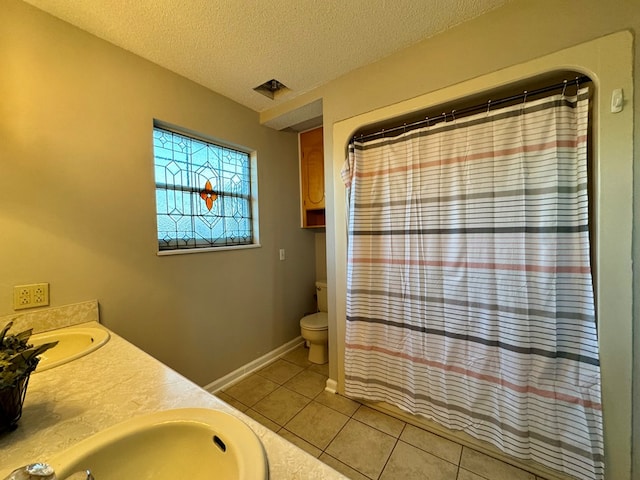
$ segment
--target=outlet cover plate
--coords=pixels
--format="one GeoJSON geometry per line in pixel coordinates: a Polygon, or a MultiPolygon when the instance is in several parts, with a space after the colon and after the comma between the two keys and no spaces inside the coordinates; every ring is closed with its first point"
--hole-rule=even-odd
{"type": "Polygon", "coordinates": [[[38,284],[33,284],[14,286],[14,290],[13,309],[17,310],[45,306],[49,305],[49,283],[36,283],[38,284]]]}

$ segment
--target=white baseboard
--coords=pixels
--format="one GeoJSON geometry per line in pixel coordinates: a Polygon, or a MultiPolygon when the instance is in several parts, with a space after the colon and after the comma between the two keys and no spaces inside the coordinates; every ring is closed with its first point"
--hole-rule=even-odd
{"type": "Polygon", "coordinates": [[[326,382],[325,392],[326,391],[335,394],[337,393],[337,381],[330,378],[328,378],[326,382]]]}
{"type": "Polygon", "coordinates": [[[230,386],[236,383],[280,357],[300,346],[304,341],[300,335],[292,340],[253,361],[218,379],[204,386],[204,389],[213,394],[230,386]]]}

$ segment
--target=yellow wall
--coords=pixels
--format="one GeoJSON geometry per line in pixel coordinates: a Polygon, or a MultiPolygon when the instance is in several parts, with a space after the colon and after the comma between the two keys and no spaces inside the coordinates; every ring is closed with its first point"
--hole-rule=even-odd
{"type": "Polygon", "coordinates": [[[52,306],[98,298],[104,324],[196,382],[206,384],[299,336],[299,318],[312,308],[315,276],[314,235],[299,228],[297,135],[260,126],[258,114],[196,84],[62,22],[17,0],[2,0],[0,24],[0,316],[12,313],[12,286],[26,283],[49,282],[52,306]],[[258,156],[261,248],[244,250],[157,257],[152,140],[153,118],[257,150],[258,156]],[[286,261],[278,261],[278,248],[286,248],[286,261]]]}
{"type": "Polygon", "coordinates": [[[340,381],[341,351],[345,306],[345,256],[344,193],[339,174],[348,137],[359,125],[460,98],[552,69],[572,68],[585,71],[596,79],[598,114],[596,120],[598,132],[597,196],[599,305],[598,309],[601,338],[605,420],[605,442],[608,480],[631,479],[631,464],[636,465],[634,478],[640,478],[640,453],[632,456],[632,430],[640,442],[640,415],[632,416],[633,407],[640,408],[640,387],[635,383],[632,397],[632,380],[633,346],[640,346],[637,330],[639,295],[633,288],[632,254],[640,253],[637,242],[632,243],[632,228],[640,227],[633,215],[633,207],[640,197],[633,194],[633,165],[640,141],[640,113],[632,110],[633,95],[640,87],[639,79],[632,74],[640,67],[637,33],[640,29],[640,2],[636,0],[598,1],[515,0],[507,5],[373,64],[346,75],[293,101],[261,114],[261,120],[267,124],[306,104],[322,99],[324,114],[325,152],[330,152],[325,159],[328,221],[326,234],[330,312],[331,377],[340,381]],[[611,88],[624,87],[629,102],[623,116],[610,114],[607,109],[611,88]],[[585,49],[579,46],[624,29],[624,52],[597,42],[585,49]]]}

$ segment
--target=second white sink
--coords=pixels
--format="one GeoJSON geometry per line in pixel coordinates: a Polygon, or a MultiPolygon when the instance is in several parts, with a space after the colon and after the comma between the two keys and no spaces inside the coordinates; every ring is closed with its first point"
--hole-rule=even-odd
{"type": "Polygon", "coordinates": [[[33,335],[29,338],[29,343],[37,346],[46,343],[58,341],[57,345],[40,355],[40,361],[35,372],[41,372],[59,365],[67,363],[90,353],[106,343],[109,339],[109,333],[106,329],[99,327],[96,322],[95,326],[89,325],[75,326],[58,329],[33,335]]]}

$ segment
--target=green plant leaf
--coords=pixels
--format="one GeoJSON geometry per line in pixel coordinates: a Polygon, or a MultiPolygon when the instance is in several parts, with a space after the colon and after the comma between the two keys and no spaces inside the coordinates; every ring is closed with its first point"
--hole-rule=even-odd
{"type": "Polygon", "coordinates": [[[8,322],[0,333],[0,345],[4,340],[4,338],[8,330],[12,327],[13,323],[13,320],[12,320],[8,322]]]}
{"type": "Polygon", "coordinates": [[[23,341],[26,343],[28,341],[32,334],[33,330],[32,328],[29,329],[24,331],[17,334],[15,334],[15,336],[18,340],[23,341]]]}
{"type": "Polygon", "coordinates": [[[40,345],[34,346],[27,343],[32,333],[32,329],[26,330],[15,335],[6,334],[13,324],[11,320],[3,329],[0,333],[0,389],[10,387],[14,387],[22,379],[30,374],[37,367],[39,360],[38,356],[51,348],[56,346],[58,342],[51,342],[40,345]]]}

